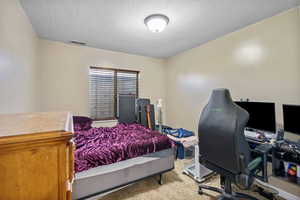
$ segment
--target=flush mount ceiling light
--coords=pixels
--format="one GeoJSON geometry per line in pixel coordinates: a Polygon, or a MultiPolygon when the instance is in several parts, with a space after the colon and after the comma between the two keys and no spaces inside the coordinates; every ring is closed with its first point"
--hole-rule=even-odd
{"type": "Polygon", "coordinates": [[[144,19],[144,22],[146,26],[147,26],[149,30],[156,33],[161,32],[163,31],[168,24],[169,22],[169,18],[167,16],[160,14],[152,14],[154,15],[150,15],[144,19]]]}

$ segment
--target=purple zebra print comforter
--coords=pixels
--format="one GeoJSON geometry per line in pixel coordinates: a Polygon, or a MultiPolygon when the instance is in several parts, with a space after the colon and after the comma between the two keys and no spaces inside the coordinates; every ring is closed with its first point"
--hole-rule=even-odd
{"type": "Polygon", "coordinates": [[[117,126],[113,127],[92,128],[88,130],[76,131],[75,136],[76,151],[75,152],[75,171],[80,172],[98,166],[111,164],[120,161],[132,158],[146,154],[170,148],[173,146],[172,141],[167,136],[163,135],[158,132],[150,130],[138,124],[125,125],[123,124],[118,124],[117,126]]]}

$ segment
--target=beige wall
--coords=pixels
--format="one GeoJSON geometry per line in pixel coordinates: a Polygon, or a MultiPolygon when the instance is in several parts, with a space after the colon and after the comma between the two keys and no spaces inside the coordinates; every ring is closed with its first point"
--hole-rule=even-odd
{"type": "Polygon", "coordinates": [[[39,51],[39,70],[40,77],[39,81],[40,89],[40,108],[42,111],[59,110],[70,110],[74,112],[74,114],[89,115],[88,94],[88,72],[89,66],[113,67],[117,68],[139,70],[140,72],[140,79],[139,83],[140,89],[140,97],[147,97],[151,98],[152,103],[156,103],[157,99],[161,98],[165,99],[166,90],[164,82],[165,78],[165,68],[166,62],[163,60],[128,54],[79,46],[75,46],[59,42],[55,42],[44,40],[40,40],[39,51]]]}
{"type": "Polygon", "coordinates": [[[1,0],[0,11],[0,113],[60,110],[71,110],[76,114],[89,115],[88,100],[88,66],[103,66],[139,70],[141,71],[140,86],[140,97],[151,97],[153,104],[159,98],[166,100],[168,124],[177,127],[184,127],[195,131],[201,109],[207,100],[212,89],[219,87],[228,87],[236,99],[243,98],[249,98],[255,101],[274,101],[278,103],[278,121],[282,122],[281,103],[291,103],[300,104],[300,21],[299,8],[296,8],[205,44],[165,60],[151,58],[85,47],[74,46],[58,42],[37,39],[30,23],[22,8],[17,0],[1,0]]]}
{"type": "Polygon", "coordinates": [[[0,92],[1,96],[0,101],[0,113],[27,112],[36,110],[35,102],[36,92],[35,83],[36,77],[36,54],[37,38],[33,29],[18,0],[0,0],[0,92]]]}
{"type": "Polygon", "coordinates": [[[167,64],[167,120],[169,125],[179,127],[184,127],[196,131],[201,110],[208,99],[210,94],[213,89],[222,87],[231,89],[232,96],[236,99],[249,98],[253,101],[271,101],[277,103],[277,119],[280,124],[282,121],[281,103],[300,104],[300,21],[299,8],[295,8],[268,19],[235,32],[208,43],[175,56],[168,59],[167,64]]]}

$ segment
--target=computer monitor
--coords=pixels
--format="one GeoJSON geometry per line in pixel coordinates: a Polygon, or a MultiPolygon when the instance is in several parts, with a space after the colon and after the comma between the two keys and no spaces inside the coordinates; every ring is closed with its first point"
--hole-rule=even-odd
{"type": "Polygon", "coordinates": [[[246,126],[246,127],[251,128],[258,130],[261,130],[270,132],[275,133],[276,131],[275,103],[263,102],[234,102],[238,105],[246,110],[249,114],[249,120],[246,126]]]}
{"type": "Polygon", "coordinates": [[[300,105],[283,105],[283,113],[284,125],[284,129],[285,131],[293,133],[298,134],[300,135],[300,105]]]}

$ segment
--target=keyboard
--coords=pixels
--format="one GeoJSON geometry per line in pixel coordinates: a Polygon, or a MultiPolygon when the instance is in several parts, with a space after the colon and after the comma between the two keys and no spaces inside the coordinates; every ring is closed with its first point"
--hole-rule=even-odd
{"type": "Polygon", "coordinates": [[[253,131],[251,131],[245,130],[244,133],[246,137],[252,138],[256,138],[260,135],[259,134],[253,131]]]}
{"type": "Polygon", "coordinates": [[[266,138],[259,138],[260,134],[254,131],[244,130],[244,133],[247,139],[263,143],[264,142],[266,141],[266,138]]]}

